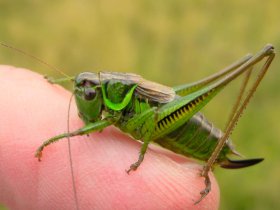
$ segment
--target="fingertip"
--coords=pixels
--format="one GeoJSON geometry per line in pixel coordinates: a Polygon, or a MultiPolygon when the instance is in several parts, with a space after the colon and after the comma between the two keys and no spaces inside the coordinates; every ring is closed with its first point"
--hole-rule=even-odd
{"type": "MultiPolygon", "coordinates": [[[[95,133],[90,135],[71,139],[73,159],[73,163],[77,193],[81,207],[117,208],[121,209],[126,207],[148,209],[206,209],[218,209],[219,203],[219,190],[215,179],[211,174],[212,190],[206,198],[196,205],[193,204],[200,196],[200,191],[204,189],[204,181],[200,174],[201,166],[185,158],[172,157],[156,151],[149,149],[141,166],[129,175],[124,171],[137,160],[141,145],[117,130],[112,128],[107,128],[101,133],[95,133]]],[[[4,82],[0,83],[1,89],[10,91],[2,91],[2,100],[0,108],[1,118],[6,123],[1,123],[2,129],[0,135],[5,136],[6,144],[1,144],[6,150],[6,160],[0,160],[9,169],[2,171],[1,176],[6,174],[10,183],[9,188],[10,192],[18,187],[25,190],[18,191],[15,198],[17,205],[21,205],[20,201],[26,205],[34,208],[35,204],[41,207],[49,204],[53,207],[65,207],[65,201],[69,201],[67,206],[73,205],[73,195],[68,153],[65,141],[50,146],[44,152],[43,162],[39,163],[33,154],[45,139],[66,131],[67,111],[70,93],[57,86],[47,83],[42,76],[25,70],[6,66],[0,66],[1,78],[4,82]],[[14,153],[16,147],[18,153],[14,153]],[[13,168],[8,166],[13,164],[13,168]]],[[[79,128],[83,125],[77,116],[76,109],[72,107],[70,116],[71,130],[79,128]]],[[[10,197],[15,196],[12,192],[10,197]]]]}
{"type": "MultiPolygon", "coordinates": [[[[59,183],[54,187],[53,184],[60,176],[69,174],[69,169],[65,167],[68,162],[66,156],[62,158],[58,154],[58,159],[49,165],[47,159],[43,159],[41,164],[34,156],[36,149],[48,138],[64,131],[66,126],[67,118],[67,104],[64,102],[68,101],[70,94],[61,87],[52,85],[45,81],[43,76],[25,69],[8,66],[0,65],[0,116],[1,127],[0,131],[1,151],[0,176],[1,187],[0,190],[0,200],[9,207],[20,209],[24,207],[31,209],[43,209],[41,207],[45,205],[45,209],[51,206],[59,206],[57,201],[53,203],[47,203],[47,198],[53,197],[53,201],[55,201],[55,194],[63,182],[59,183]],[[42,183],[45,183],[42,188],[42,183]],[[54,190],[47,190],[48,188],[54,190]],[[51,172],[56,171],[56,173],[51,172]]],[[[65,199],[60,198],[62,204],[65,199]]],[[[66,188],[63,194],[67,195],[66,188]]],[[[62,147],[58,146],[57,150],[62,147]]]]}

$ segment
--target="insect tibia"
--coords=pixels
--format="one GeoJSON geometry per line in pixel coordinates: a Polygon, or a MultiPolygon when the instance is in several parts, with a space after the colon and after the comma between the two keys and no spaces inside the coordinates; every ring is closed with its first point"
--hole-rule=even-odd
{"type": "Polygon", "coordinates": [[[226,160],[219,163],[219,165],[223,168],[231,169],[235,169],[242,168],[254,165],[263,161],[265,159],[261,158],[257,158],[253,159],[249,159],[239,160],[234,160],[226,159],[226,160]]]}

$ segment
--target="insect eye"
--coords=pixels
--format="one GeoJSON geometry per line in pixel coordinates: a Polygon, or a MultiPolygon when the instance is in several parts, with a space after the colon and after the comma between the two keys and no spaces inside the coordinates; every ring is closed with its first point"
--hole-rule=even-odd
{"type": "Polygon", "coordinates": [[[86,88],[84,92],[84,96],[86,100],[91,100],[95,98],[96,94],[96,93],[95,89],[90,88],[86,88]]]}

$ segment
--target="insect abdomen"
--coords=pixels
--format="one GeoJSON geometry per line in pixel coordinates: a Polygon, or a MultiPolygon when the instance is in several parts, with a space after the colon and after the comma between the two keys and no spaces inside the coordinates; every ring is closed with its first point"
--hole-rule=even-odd
{"type": "MultiPolygon", "coordinates": [[[[206,160],[210,157],[218,142],[218,141],[223,134],[221,130],[214,127],[212,123],[207,120],[202,113],[196,113],[191,119],[181,126],[174,131],[170,133],[163,137],[156,139],[155,142],[164,147],[176,153],[195,158],[202,160],[206,160]]],[[[226,154],[230,152],[233,148],[229,140],[221,152],[219,158],[220,160],[224,160],[226,154]]]]}

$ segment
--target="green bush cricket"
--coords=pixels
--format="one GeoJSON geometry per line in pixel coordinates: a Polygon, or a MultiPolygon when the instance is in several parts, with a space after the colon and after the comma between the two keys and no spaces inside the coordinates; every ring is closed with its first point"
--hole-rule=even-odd
{"type": "Polygon", "coordinates": [[[84,135],[92,132],[99,131],[111,125],[118,127],[122,131],[129,134],[135,139],[143,142],[138,159],[135,163],[131,164],[127,172],[128,173],[137,169],[143,161],[147,149],[150,142],[154,142],[165,148],[178,154],[204,161],[206,161],[201,174],[205,179],[205,189],[201,191],[201,197],[194,204],[198,203],[211,191],[211,182],[208,175],[209,171],[216,165],[220,165],[221,167],[233,169],[246,167],[262,162],[262,158],[239,160],[232,160],[227,157],[231,154],[240,155],[234,148],[229,137],[242,113],[246,107],[264,76],[275,56],[274,47],[268,44],[260,51],[255,55],[248,55],[215,74],[193,83],[177,86],[172,88],[153,82],[146,80],[139,75],[128,73],[106,72],[93,73],[91,72],[84,72],[75,77],[68,77],[56,80],[48,79],[52,83],[59,83],[65,81],[74,80],[74,90],[73,92],[79,112],[79,117],[84,121],[85,126],[75,131],[61,134],[47,140],[37,149],[35,157],[41,160],[43,149],[50,144],[55,142],[63,138],[68,138],[79,135],[84,135]],[[204,115],[198,111],[207,104],[207,103],[229,83],[238,77],[239,76],[245,74],[245,79],[243,83],[238,97],[232,111],[225,129],[223,132],[206,119],[204,115]],[[246,95],[245,91],[254,66],[265,58],[265,62],[259,71],[256,79],[246,95]]]}

